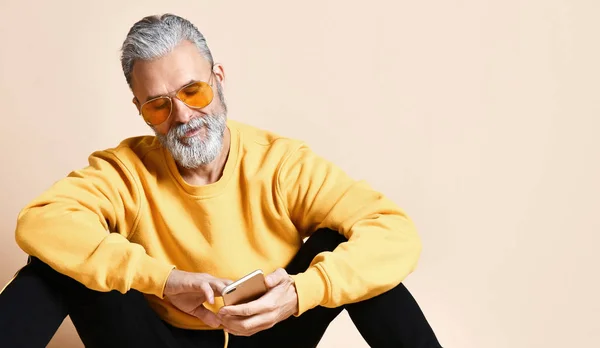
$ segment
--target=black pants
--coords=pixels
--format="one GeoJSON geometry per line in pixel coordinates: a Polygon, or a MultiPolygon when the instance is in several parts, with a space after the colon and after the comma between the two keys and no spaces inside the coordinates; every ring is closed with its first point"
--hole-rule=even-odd
{"type": "MultiPolygon", "coordinates": [[[[70,316],[79,335],[86,347],[135,348],[149,348],[158,347],[181,348],[199,347],[204,348],[223,347],[225,338],[222,330],[185,330],[174,327],[164,322],[152,311],[143,295],[133,290],[123,294],[116,291],[108,292],[98,292],[90,290],[74,280],[55,271],[38,259],[31,257],[28,265],[23,268],[0,296],[0,342],[7,347],[45,347],[61,324],[66,316],[70,316]]],[[[330,323],[342,310],[346,309],[360,333],[371,347],[418,348],[433,348],[441,347],[433,331],[415,300],[406,288],[401,284],[386,293],[365,301],[336,308],[315,307],[298,317],[291,317],[266,330],[249,337],[230,336],[229,347],[316,347],[330,323]]],[[[317,253],[331,251],[346,239],[336,232],[329,230],[319,230],[307,240],[291,263],[285,268],[291,275],[304,271],[317,253]]]]}

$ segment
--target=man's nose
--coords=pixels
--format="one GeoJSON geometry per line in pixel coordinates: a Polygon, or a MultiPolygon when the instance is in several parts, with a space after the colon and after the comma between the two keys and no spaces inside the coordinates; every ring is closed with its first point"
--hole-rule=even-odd
{"type": "Polygon", "coordinates": [[[191,108],[190,108],[178,98],[172,98],[172,116],[174,121],[184,124],[188,122],[193,116],[193,112],[191,108]]]}

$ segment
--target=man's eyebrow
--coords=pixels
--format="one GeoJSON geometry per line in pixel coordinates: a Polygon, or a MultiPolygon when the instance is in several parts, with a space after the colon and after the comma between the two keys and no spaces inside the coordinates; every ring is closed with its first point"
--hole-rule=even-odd
{"type": "MultiPolygon", "coordinates": [[[[153,99],[160,97],[166,96],[165,94],[161,94],[161,95],[148,96],[145,101],[146,102],[153,99]]],[[[198,81],[193,79],[189,81],[180,86],[177,90],[177,91],[183,87],[188,85],[192,83],[198,81]]],[[[169,94],[172,94],[174,92],[169,92],[169,94]]]]}

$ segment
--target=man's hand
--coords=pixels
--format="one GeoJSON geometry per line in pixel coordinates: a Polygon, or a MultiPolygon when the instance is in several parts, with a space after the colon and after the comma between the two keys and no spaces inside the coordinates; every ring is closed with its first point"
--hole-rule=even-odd
{"type": "Polygon", "coordinates": [[[177,270],[173,270],[170,274],[167,280],[164,292],[165,297],[177,308],[186,313],[194,316],[200,319],[206,324],[214,328],[218,327],[221,323],[220,319],[212,312],[204,306],[204,302],[208,302],[213,305],[215,296],[221,296],[223,288],[233,282],[229,280],[217,278],[209,274],[203,273],[194,273],[177,270]]]}
{"type": "Polygon", "coordinates": [[[226,331],[239,336],[249,336],[261,331],[272,327],[277,323],[298,312],[298,299],[294,283],[292,279],[285,270],[280,268],[265,278],[268,292],[257,300],[242,304],[222,307],[218,313],[218,317],[221,321],[226,331]]]}

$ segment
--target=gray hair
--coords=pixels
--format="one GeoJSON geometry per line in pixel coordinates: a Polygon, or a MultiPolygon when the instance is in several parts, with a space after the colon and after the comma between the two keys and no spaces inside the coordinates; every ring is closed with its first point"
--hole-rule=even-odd
{"type": "Polygon", "coordinates": [[[212,66],[214,63],[212,55],[205,38],[201,32],[189,21],[181,17],[171,14],[164,14],[145,17],[133,25],[128,33],[122,46],[121,63],[124,74],[128,85],[132,88],[131,74],[135,60],[150,60],[158,58],[167,54],[183,41],[187,40],[194,43],[202,55],[212,66]]]}

